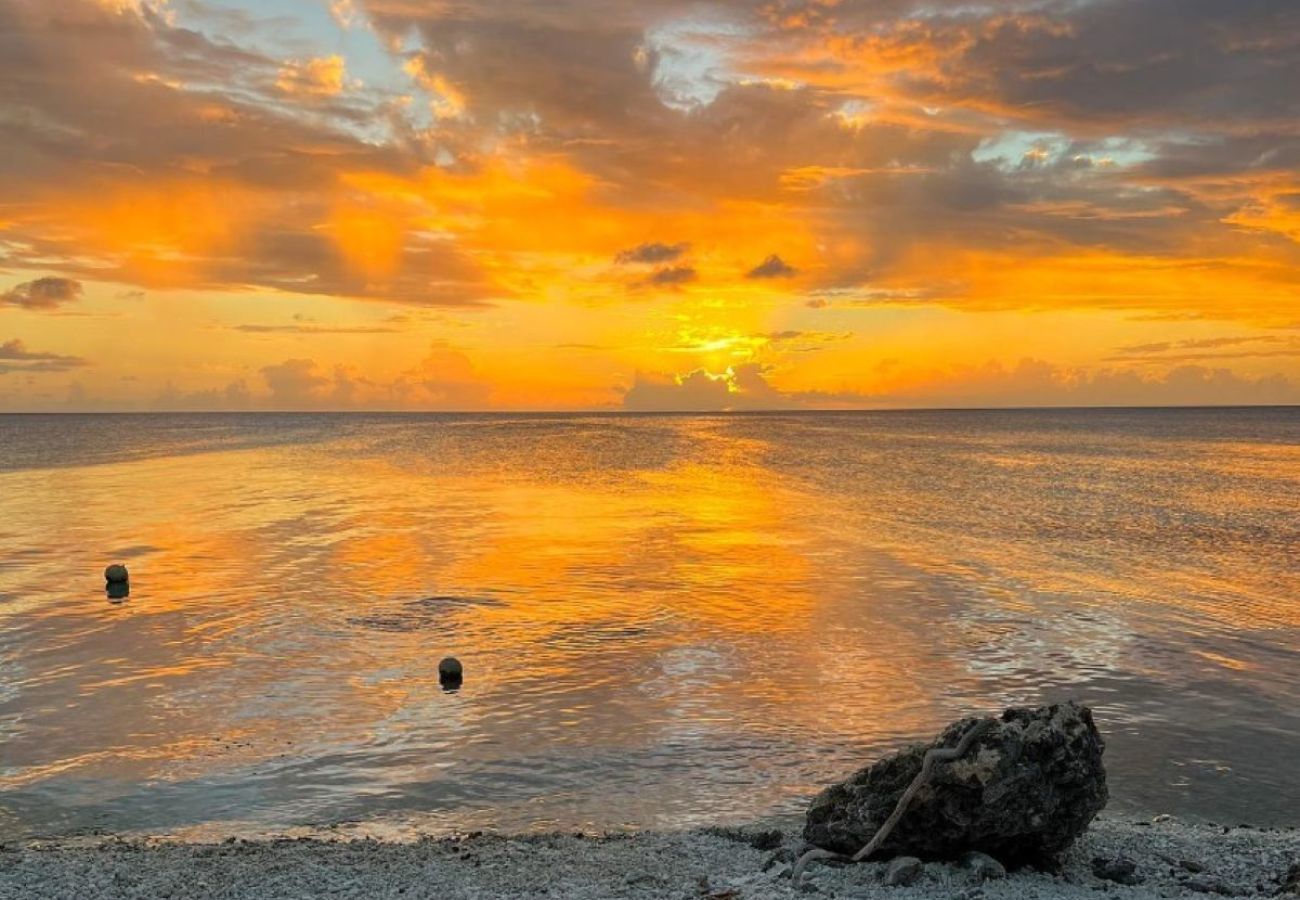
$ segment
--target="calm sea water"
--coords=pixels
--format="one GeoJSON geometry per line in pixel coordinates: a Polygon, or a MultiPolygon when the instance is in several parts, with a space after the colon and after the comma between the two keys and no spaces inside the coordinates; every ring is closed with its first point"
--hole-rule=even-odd
{"type": "Polygon", "coordinates": [[[1094,705],[1107,739],[1113,810],[1234,822],[1295,822],[1300,778],[1300,410],[962,412],[693,416],[201,415],[0,417],[0,837],[130,830],[204,836],[362,819],[376,829],[673,827],[799,813],[817,787],[963,714],[1074,696],[1094,705]],[[132,597],[120,606],[105,602],[101,570],[112,560],[131,566],[132,597]],[[435,665],[448,653],[462,658],[468,677],[458,693],[441,691],[435,665]]]}

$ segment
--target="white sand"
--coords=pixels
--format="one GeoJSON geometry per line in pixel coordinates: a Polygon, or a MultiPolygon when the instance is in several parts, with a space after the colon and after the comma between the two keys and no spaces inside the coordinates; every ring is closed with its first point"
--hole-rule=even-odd
{"type": "MultiPolygon", "coordinates": [[[[802,890],[791,883],[786,865],[771,862],[775,852],[753,848],[743,839],[752,829],[730,834],[702,831],[604,836],[559,835],[512,837],[485,835],[404,843],[320,838],[198,844],[118,839],[32,843],[0,849],[0,897],[18,900],[126,898],[367,898],[487,898],[491,897],[658,898],[876,897],[911,900],[924,897],[948,900],[1022,900],[1036,898],[1155,897],[1273,896],[1280,890],[1290,867],[1300,861],[1300,833],[1293,829],[1218,828],[1166,822],[1140,824],[1100,821],[1074,846],[1058,874],[1024,871],[978,885],[958,867],[931,863],[911,888],[883,887],[884,864],[815,868],[802,890]],[[1093,856],[1134,858],[1142,884],[1128,887],[1100,880],[1091,873],[1093,856]]],[[[801,848],[795,825],[782,829],[785,852],[801,848]]]]}

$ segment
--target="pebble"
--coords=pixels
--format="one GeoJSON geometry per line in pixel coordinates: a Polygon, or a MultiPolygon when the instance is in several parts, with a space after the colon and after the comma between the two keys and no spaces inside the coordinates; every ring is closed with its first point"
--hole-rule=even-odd
{"type": "Polygon", "coordinates": [[[777,866],[786,865],[789,869],[798,858],[792,849],[786,848],[782,848],[773,853],[768,857],[763,866],[763,872],[777,866]]]}
{"type": "Polygon", "coordinates": [[[1206,877],[1190,878],[1183,882],[1183,887],[1196,892],[1218,894],[1224,896],[1234,896],[1239,892],[1215,879],[1206,877]]]}
{"type": "Polygon", "coordinates": [[[1293,863],[1287,872],[1282,878],[1282,883],[1281,892],[1289,892],[1293,894],[1300,895],[1300,862],[1293,863]]]}
{"type": "Polygon", "coordinates": [[[987,854],[977,851],[968,851],[959,857],[959,864],[980,882],[1004,878],[1007,874],[1004,866],[998,861],[987,854]]]}
{"type": "Polygon", "coordinates": [[[1116,858],[1100,857],[1094,857],[1091,862],[1091,868],[1094,875],[1100,879],[1126,885],[1134,885],[1142,883],[1142,878],[1136,873],[1137,863],[1131,859],[1121,856],[1116,858]]]}
{"type": "Polygon", "coordinates": [[[905,886],[913,884],[920,876],[923,870],[923,864],[920,859],[910,856],[902,856],[894,859],[888,864],[883,881],[886,886],[905,886]]]}

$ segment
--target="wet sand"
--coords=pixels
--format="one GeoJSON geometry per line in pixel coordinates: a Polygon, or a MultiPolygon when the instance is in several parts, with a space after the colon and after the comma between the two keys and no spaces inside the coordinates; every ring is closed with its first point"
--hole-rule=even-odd
{"type": "Polygon", "coordinates": [[[1114,897],[1300,896],[1288,874],[1300,860],[1300,833],[1293,828],[1226,827],[1182,824],[1176,821],[1133,822],[1102,819],[1070,850],[1058,872],[1023,870],[980,884],[962,868],[931,862],[911,887],[885,887],[883,862],[840,867],[814,866],[802,886],[792,883],[785,860],[802,847],[796,823],[763,827],[606,835],[559,834],[510,837],[486,834],[402,842],[314,837],[232,841],[218,844],[189,844],[146,839],[92,838],[29,842],[0,849],[0,897],[28,900],[135,898],[229,898],[235,900],[278,898],[440,898],[532,897],[613,898],[697,897],[730,900],[811,896],[1004,900],[1035,898],[1095,898],[1099,891],[1114,897]],[[1134,859],[1139,884],[1123,885],[1096,877],[1092,860],[1124,856],[1134,859]]]}

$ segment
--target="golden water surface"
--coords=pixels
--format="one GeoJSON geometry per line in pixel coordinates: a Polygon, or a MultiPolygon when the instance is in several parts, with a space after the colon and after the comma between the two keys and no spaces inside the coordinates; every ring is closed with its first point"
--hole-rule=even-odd
{"type": "Polygon", "coordinates": [[[0,416],[0,837],[110,829],[206,834],[361,820],[410,829],[676,826],[798,813],[816,787],[961,714],[1074,696],[1093,704],[1104,729],[1115,808],[1232,821],[1292,820],[1300,799],[1287,765],[1300,751],[1300,416],[1294,409],[705,416],[0,416]],[[108,603],[101,572],[113,560],[131,567],[131,598],[108,603]],[[468,676],[457,693],[440,689],[436,663],[447,654],[461,658],[468,676]]]}

